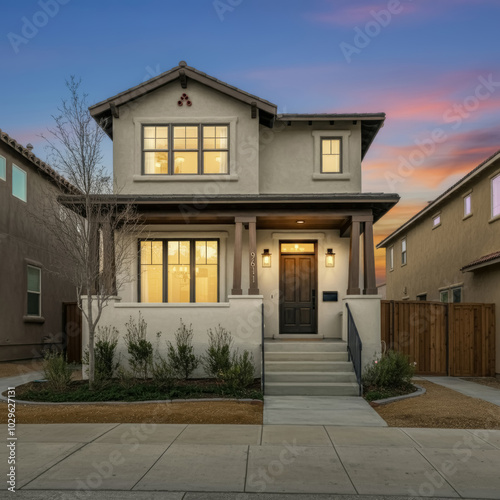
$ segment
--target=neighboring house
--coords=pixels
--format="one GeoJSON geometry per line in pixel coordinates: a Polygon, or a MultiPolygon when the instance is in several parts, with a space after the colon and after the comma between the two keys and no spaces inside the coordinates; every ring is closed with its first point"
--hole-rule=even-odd
{"type": "MultiPolygon", "coordinates": [[[[387,288],[387,298],[394,300],[419,300],[453,302],[495,303],[497,314],[500,309],[500,150],[478,166],[380,243],[377,247],[386,248],[387,288]]],[[[500,321],[496,321],[496,350],[500,353],[500,321]]],[[[497,356],[496,372],[500,374],[500,357],[497,356]]]]}
{"type": "Polygon", "coordinates": [[[346,339],[345,301],[349,303],[365,344],[366,360],[380,350],[380,305],[375,280],[373,224],[400,200],[396,194],[361,193],[361,162],[384,121],[385,114],[279,114],[274,104],[222,82],[181,62],[177,67],[91,107],[91,113],[113,141],[114,175],[118,199],[134,201],[146,224],[147,232],[129,243],[137,255],[129,271],[134,278],[131,284],[118,292],[119,297],[105,309],[101,323],[113,323],[122,331],[130,315],[144,314],[152,339],[156,330],[171,338],[181,319],[194,325],[196,348],[200,353],[207,343],[207,330],[220,324],[232,332],[237,346],[251,350],[259,363],[262,327],[268,339],[346,339]]]}
{"type": "Polygon", "coordinates": [[[387,286],[386,283],[382,283],[382,284],[377,285],[378,294],[382,299],[386,299],[387,290],[387,286]]]}
{"type": "Polygon", "coordinates": [[[49,251],[53,246],[50,233],[31,216],[48,196],[56,196],[62,192],[73,194],[76,190],[48,165],[35,156],[30,145],[25,148],[0,129],[0,361],[24,359],[39,357],[42,349],[53,344],[60,345],[62,341],[63,321],[63,302],[76,300],[75,288],[49,270],[55,256],[49,251]]]}

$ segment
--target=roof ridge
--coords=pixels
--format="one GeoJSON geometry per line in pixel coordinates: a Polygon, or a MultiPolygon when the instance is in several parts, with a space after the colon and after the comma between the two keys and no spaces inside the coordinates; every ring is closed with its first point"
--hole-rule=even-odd
{"type": "Polygon", "coordinates": [[[81,194],[77,188],[48,164],[39,158],[29,149],[25,147],[0,128],[0,140],[1,140],[23,156],[36,166],[38,170],[39,170],[53,179],[57,183],[65,188],[69,191],[75,194],[81,194]]]}

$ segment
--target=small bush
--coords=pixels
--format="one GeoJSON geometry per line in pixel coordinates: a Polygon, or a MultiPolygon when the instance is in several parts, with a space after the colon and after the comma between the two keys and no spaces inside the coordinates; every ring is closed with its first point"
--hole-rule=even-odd
{"type": "MultiPolygon", "coordinates": [[[[119,331],[114,327],[107,326],[105,327],[99,327],[95,339],[94,349],[95,363],[95,380],[97,383],[108,381],[112,378],[120,363],[114,361],[116,348],[118,343],[119,331]]],[[[89,352],[87,347],[82,360],[84,364],[88,366],[89,362],[89,352]]]]}
{"type": "Polygon", "coordinates": [[[240,355],[237,350],[233,355],[231,361],[231,366],[226,371],[222,373],[222,377],[228,388],[232,391],[243,389],[247,387],[253,383],[254,379],[255,368],[253,355],[248,351],[246,350],[240,355]]]}
{"type": "Polygon", "coordinates": [[[47,350],[43,354],[44,359],[42,364],[44,376],[47,380],[51,388],[55,391],[63,391],[68,388],[71,382],[72,369],[71,369],[64,354],[60,352],[47,350]]]}
{"type": "Polygon", "coordinates": [[[386,354],[365,369],[363,376],[363,384],[365,391],[376,389],[409,389],[411,386],[411,380],[415,373],[415,365],[409,362],[409,358],[403,354],[390,349],[386,354]]]}
{"type": "Polygon", "coordinates": [[[120,386],[125,389],[130,389],[136,384],[136,380],[133,375],[133,374],[127,371],[124,367],[120,366],[119,366],[116,371],[116,375],[120,386]]]}
{"type": "Polygon", "coordinates": [[[175,385],[175,372],[168,359],[166,359],[161,355],[159,347],[159,341],[161,334],[157,333],[157,344],[152,367],[152,374],[153,380],[157,386],[163,390],[168,391],[172,390],[175,385]]]}
{"type": "Polygon", "coordinates": [[[168,359],[171,366],[175,373],[181,378],[188,379],[192,373],[199,365],[199,360],[194,353],[194,348],[192,344],[193,333],[192,326],[186,327],[181,318],[180,322],[180,326],[175,334],[175,347],[171,342],[167,342],[168,354],[168,359]]]}
{"type": "Polygon", "coordinates": [[[125,338],[128,353],[130,354],[129,363],[135,375],[144,379],[148,378],[149,371],[151,367],[153,359],[153,346],[151,342],[147,340],[147,324],[139,311],[139,318],[137,324],[131,316],[129,322],[125,324],[127,331],[125,338]]]}
{"type": "Polygon", "coordinates": [[[230,332],[219,325],[214,331],[208,330],[209,344],[205,354],[201,359],[201,362],[208,376],[220,379],[223,373],[227,372],[231,367],[231,347],[233,340],[230,332]]]}

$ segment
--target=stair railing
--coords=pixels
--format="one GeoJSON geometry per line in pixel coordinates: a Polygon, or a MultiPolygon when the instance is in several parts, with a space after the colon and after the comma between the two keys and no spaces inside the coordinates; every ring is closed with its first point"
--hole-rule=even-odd
{"type": "Polygon", "coordinates": [[[347,321],[348,353],[348,360],[352,361],[359,389],[359,396],[362,396],[362,383],[361,379],[362,369],[362,343],[353,317],[348,304],[346,303],[347,312],[348,316],[347,321]]]}

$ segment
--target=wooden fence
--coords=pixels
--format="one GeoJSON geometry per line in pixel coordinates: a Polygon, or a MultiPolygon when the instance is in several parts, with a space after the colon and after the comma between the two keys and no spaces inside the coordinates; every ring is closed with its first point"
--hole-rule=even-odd
{"type": "Polygon", "coordinates": [[[417,362],[417,374],[428,375],[473,376],[495,376],[495,304],[449,304],[419,301],[382,301],[381,320],[382,339],[388,347],[404,353],[409,356],[411,362],[417,362]]]}
{"type": "Polygon", "coordinates": [[[67,358],[69,362],[81,363],[82,355],[82,314],[76,302],[63,303],[63,322],[65,338],[65,347],[67,358]]]}

